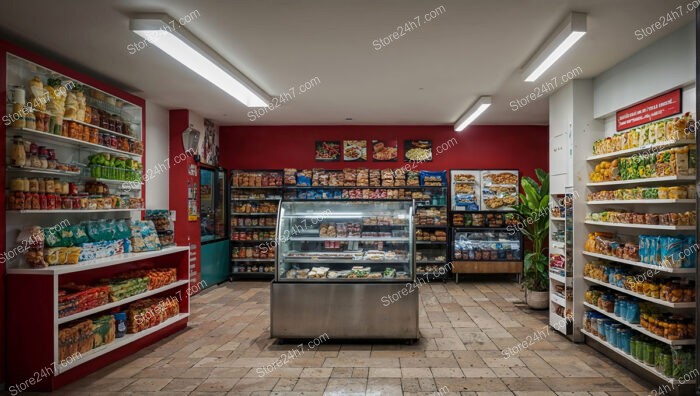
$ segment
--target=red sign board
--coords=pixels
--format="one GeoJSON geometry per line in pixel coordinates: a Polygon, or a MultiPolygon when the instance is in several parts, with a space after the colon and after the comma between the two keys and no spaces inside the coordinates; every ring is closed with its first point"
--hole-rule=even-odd
{"type": "Polygon", "coordinates": [[[616,115],[617,123],[617,131],[628,129],[657,120],[681,113],[681,88],[656,97],[631,107],[618,111],[616,115]]]}

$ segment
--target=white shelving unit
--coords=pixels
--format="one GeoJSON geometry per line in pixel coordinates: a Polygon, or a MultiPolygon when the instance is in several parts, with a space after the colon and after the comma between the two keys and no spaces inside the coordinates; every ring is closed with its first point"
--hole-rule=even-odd
{"type": "Polygon", "coordinates": [[[656,340],[672,346],[689,345],[695,345],[696,341],[695,339],[691,339],[671,340],[656,334],[642,327],[641,325],[629,322],[613,313],[608,312],[596,306],[586,302],[583,305],[592,310],[594,310],[618,322],[626,325],[636,331],[656,340]]]}
{"type": "MultiPolygon", "coordinates": [[[[683,212],[696,209],[696,199],[638,199],[634,200],[620,200],[586,201],[587,212],[598,212],[604,210],[606,206],[634,212],[653,213],[683,212]]],[[[621,266],[632,274],[644,274],[644,278],[661,279],[670,277],[681,278],[695,278],[696,268],[671,268],[585,251],[581,245],[575,247],[587,261],[600,261],[621,266]]],[[[625,236],[626,240],[634,241],[638,235],[689,235],[695,233],[696,226],[678,226],[614,223],[586,220],[581,213],[580,219],[589,232],[602,231],[615,232],[625,236]]],[[[692,318],[696,313],[697,302],[686,302],[674,303],[651,297],[590,277],[582,277],[589,287],[599,287],[654,304],[659,312],[670,312],[692,318]]],[[[598,191],[604,188],[609,190],[642,187],[655,187],[694,184],[696,179],[694,174],[687,175],[656,177],[632,180],[623,180],[589,183],[585,184],[590,192],[598,191]]],[[[642,370],[652,374],[663,383],[681,385],[678,380],[664,375],[652,367],[647,365],[588,331],[581,330],[588,342],[600,350],[620,357],[637,371],[642,370]]],[[[631,329],[633,334],[641,335],[674,348],[696,345],[696,339],[670,340],[616,315],[582,300],[584,309],[604,316],[631,329]]],[[[655,153],[673,147],[695,144],[695,140],[684,139],[664,142],[620,151],[612,153],[587,157],[588,170],[590,173],[598,162],[643,153],[655,153]]],[[[598,137],[603,137],[601,132],[597,132],[598,137]]]]}
{"type": "Polygon", "coordinates": [[[599,161],[618,158],[622,156],[629,156],[642,153],[655,153],[664,149],[671,147],[693,144],[695,144],[696,140],[686,139],[679,139],[675,140],[670,140],[657,143],[640,146],[624,150],[618,151],[614,153],[610,153],[588,156],[586,161],[599,161]]]}
{"type": "Polygon", "coordinates": [[[585,224],[598,226],[618,228],[630,228],[648,230],[658,230],[681,231],[694,231],[696,227],[694,226],[678,226],[656,225],[639,224],[623,223],[616,223],[596,221],[586,220],[585,224]]]}
{"type": "MultiPolygon", "coordinates": [[[[121,254],[71,265],[50,266],[45,268],[28,268],[24,258],[22,244],[16,240],[21,231],[28,226],[49,227],[73,225],[92,220],[133,220],[141,218],[142,207],[92,210],[46,209],[41,210],[5,210],[5,251],[17,250],[19,254],[7,264],[5,281],[7,300],[7,315],[12,318],[12,326],[8,326],[6,358],[13,363],[7,366],[7,384],[18,384],[42,372],[40,380],[29,383],[28,391],[49,391],[105,366],[187,326],[190,290],[189,246],[172,247],[150,252],[121,254]],[[134,334],[127,334],[107,344],[87,351],[91,345],[81,345],[84,351],[78,358],[61,361],[61,347],[65,340],[61,330],[78,322],[126,311],[132,303],[152,297],[177,299],[179,314],[155,326],[134,334]],[[100,306],[59,318],[64,301],[62,291],[70,284],[93,285],[131,271],[151,268],[176,268],[177,277],[173,283],[113,302],[107,300],[100,306]]],[[[63,119],[74,128],[77,123],[100,131],[102,140],[118,138],[121,147],[131,152],[66,136],[78,136],[74,131],[58,130],[53,121],[61,115],[51,114],[51,132],[28,128],[17,122],[6,127],[6,163],[2,168],[7,174],[6,197],[15,192],[9,191],[14,178],[50,178],[75,184],[79,194],[88,193],[87,181],[97,181],[109,185],[109,193],[103,189],[105,200],[112,195],[127,196],[133,200],[145,198],[140,181],[135,183],[115,180],[96,179],[86,172],[90,154],[99,153],[136,160],[143,167],[144,156],[140,153],[144,136],[142,125],[145,114],[145,100],[110,87],[111,94],[94,87],[102,83],[80,80],[9,53],[4,58],[3,79],[7,92],[23,86],[28,95],[30,82],[39,79],[46,88],[50,79],[59,79],[61,86],[53,88],[59,90],[75,88],[76,101],[82,104],[81,91],[92,115],[104,113],[100,117],[119,117],[119,122],[113,121],[115,132],[105,126],[87,124],[81,110],[78,120],[63,119]],[[13,149],[19,148],[20,140],[23,145],[34,144],[53,150],[59,163],[75,165],[75,172],[29,167],[12,166],[13,149]]],[[[13,104],[8,100],[5,113],[10,115],[13,104]]],[[[22,209],[23,205],[15,205],[7,209],[22,209]]]]}
{"type": "Polygon", "coordinates": [[[676,184],[680,183],[695,182],[695,176],[665,176],[663,177],[657,177],[640,179],[607,181],[601,182],[592,182],[585,184],[589,187],[614,187],[619,186],[623,187],[631,185],[644,185],[666,183],[676,184]]]}
{"type": "Polygon", "coordinates": [[[614,262],[626,264],[628,265],[661,272],[666,272],[672,274],[693,274],[697,271],[693,268],[672,268],[630,260],[620,258],[591,252],[583,251],[582,254],[589,257],[614,262]]]}
{"type": "Polygon", "coordinates": [[[594,340],[615,354],[622,357],[631,363],[639,367],[653,375],[672,385],[690,384],[694,384],[695,380],[680,382],[676,379],[664,375],[656,370],[654,366],[650,366],[633,358],[632,356],[604,341],[599,337],[591,333],[584,330],[580,331],[589,338],[594,340]]]}
{"type": "Polygon", "coordinates": [[[573,225],[573,194],[566,194],[554,194],[550,196],[550,213],[557,213],[561,216],[550,216],[549,235],[549,272],[550,316],[549,324],[555,329],[568,337],[573,335],[573,225]],[[552,268],[552,262],[559,257],[564,263],[564,268],[552,268]],[[564,320],[565,316],[571,320],[564,320]],[[567,295],[572,299],[567,299],[567,295]]]}

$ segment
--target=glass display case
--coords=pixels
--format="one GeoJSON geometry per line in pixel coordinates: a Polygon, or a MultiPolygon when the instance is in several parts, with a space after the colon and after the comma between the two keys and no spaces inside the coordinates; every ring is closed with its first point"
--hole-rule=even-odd
{"type": "Polygon", "coordinates": [[[522,258],[521,239],[519,234],[500,231],[461,231],[455,233],[455,239],[453,247],[455,260],[480,261],[517,261],[522,258]]]}
{"type": "Polygon", "coordinates": [[[413,258],[413,205],[412,201],[350,202],[282,202],[278,232],[279,250],[276,280],[280,282],[320,281],[355,282],[398,282],[412,281],[414,276],[413,258]]]}
{"type": "Polygon", "coordinates": [[[418,327],[418,289],[415,283],[414,242],[414,202],[405,200],[389,201],[352,201],[331,200],[327,201],[283,201],[280,207],[276,242],[277,250],[277,262],[274,281],[271,286],[271,337],[285,339],[313,338],[325,333],[332,339],[401,339],[414,341],[419,338],[418,327]]]}
{"type": "Polygon", "coordinates": [[[523,267],[523,245],[522,234],[512,226],[507,227],[481,228],[470,229],[466,228],[454,228],[452,256],[453,256],[453,271],[456,275],[458,282],[459,273],[508,273],[520,275],[523,267]]]}

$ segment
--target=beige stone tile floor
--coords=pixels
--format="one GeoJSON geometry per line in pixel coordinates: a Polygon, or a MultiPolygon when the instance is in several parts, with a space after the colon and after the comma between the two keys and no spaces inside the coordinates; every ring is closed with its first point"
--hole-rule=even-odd
{"type": "Polygon", "coordinates": [[[245,282],[227,283],[207,290],[192,298],[189,328],[59,390],[55,395],[307,395],[323,394],[334,395],[491,395],[648,395],[653,386],[585,345],[574,344],[554,331],[518,354],[506,359],[500,351],[516,345],[546,326],[546,312],[532,312],[523,304],[521,289],[511,281],[484,280],[426,284],[420,288],[420,341],[414,344],[367,344],[326,342],[316,348],[299,352],[282,367],[260,377],[264,366],[273,364],[297,345],[281,345],[269,337],[269,282],[245,282]]]}

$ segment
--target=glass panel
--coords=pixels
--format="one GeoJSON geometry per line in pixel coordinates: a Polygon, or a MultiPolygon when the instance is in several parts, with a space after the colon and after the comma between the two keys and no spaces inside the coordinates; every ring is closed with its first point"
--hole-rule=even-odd
{"type": "Polygon", "coordinates": [[[221,238],[226,236],[225,207],[226,198],[225,200],[226,186],[226,175],[224,171],[216,171],[216,183],[215,206],[215,228],[217,237],[221,238]]]}
{"type": "Polygon", "coordinates": [[[204,242],[216,239],[223,238],[225,234],[223,218],[224,214],[223,209],[223,187],[220,187],[219,180],[217,176],[217,172],[207,169],[200,169],[200,209],[201,241],[204,242]]]}
{"type": "Polygon", "coordinates": [[[453,244],[453,254],[455,260],[476,261],[520,261],[522,256],[520,234],[508,232],[480,231],[473,232],[456,232],[453,244]]]}
{"type": "Polygon", "coordinates": [[[318,201],[313,202],[283,202],[280,214],[278,264],[277,276],[279,281],[361,281],[380,282],[413,280],[413,247],[412,201],[370,202],[338,202],[318,201]]]}

